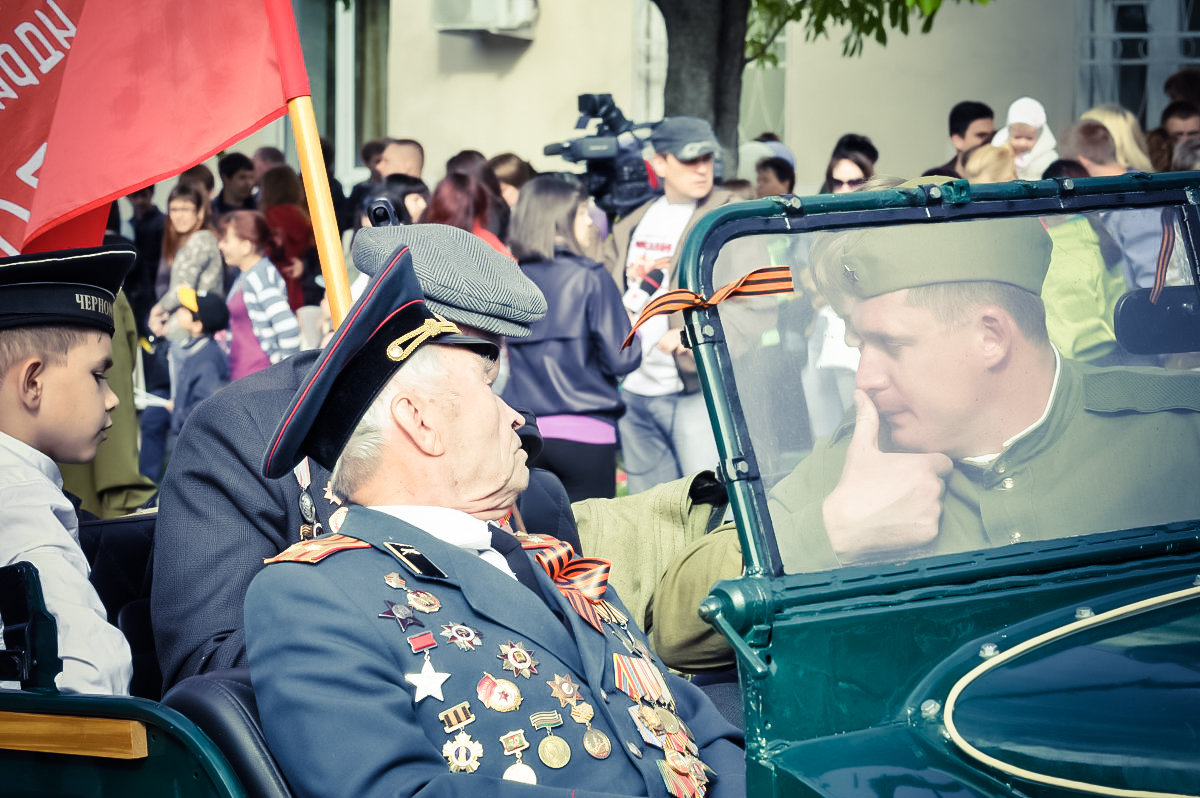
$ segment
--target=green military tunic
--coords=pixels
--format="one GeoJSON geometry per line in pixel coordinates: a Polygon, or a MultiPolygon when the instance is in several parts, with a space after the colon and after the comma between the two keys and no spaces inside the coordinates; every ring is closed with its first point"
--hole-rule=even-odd
{"type": "MultiPolygon", "coordinates": [[[[1096,368],[1062,358],[1054,396],[1044,421],[1013,442],[985,467],[958,461],[947,479],[939,535],[931,545],[900,555],[906,559],[1200,518],[1200,373],[1148,369],[1096,368]]],[[[696,616],[696,608],[716,580],[735,577],[741,564],[730,561],[739,551],[736,531],[730,524],[685,549],[668,568],[654,596],[653,644],[665,663],[680,670],[703,670],[733,663],[732,652],[720,653],[722,640],[696,616]]],[[[824,527],[821,505],[841,476],[854,425],[851,420],[816,446],[813,452],[772,490],[768,503],[785,571],[816,571],[844,566],[835,556],[824,527]]]]}

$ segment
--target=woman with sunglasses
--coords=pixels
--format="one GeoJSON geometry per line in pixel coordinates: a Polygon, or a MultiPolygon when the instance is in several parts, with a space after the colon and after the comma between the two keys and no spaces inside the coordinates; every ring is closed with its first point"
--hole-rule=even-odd
{"type": "Polygon", "coordinates": [[[856,149],[843,149],[839,148],[834,150],[826,170],[824,183],[820,193],[845,193],[857,190],[874,175],[874,166],[871,160],[863,153],[856,149]]]}

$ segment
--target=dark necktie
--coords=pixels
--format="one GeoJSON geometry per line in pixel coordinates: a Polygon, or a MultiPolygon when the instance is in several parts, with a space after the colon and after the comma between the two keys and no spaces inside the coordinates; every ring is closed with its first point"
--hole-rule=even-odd
{"type": "Polygon", "coordinates": [[[528,557],[524,552],[518,540],[511,534],[493,524],[489,524],[491,535],[490,546],[502,555],[520,583],[532,590],[540,596],[541,594],[537,579],[528,557]]]}

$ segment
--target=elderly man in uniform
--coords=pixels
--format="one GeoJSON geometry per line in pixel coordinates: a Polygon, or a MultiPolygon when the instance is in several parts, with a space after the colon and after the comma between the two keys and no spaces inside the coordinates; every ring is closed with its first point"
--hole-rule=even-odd
{"type": "MultiPolygon", "coordinates": [[[[246,664],[242,608],[247,587],[266,559],[297,542],[337,528],[347,511],[341,499],[329,489],[329,474],[318,464],[306,460],[280,479],[264,479],[258,469],[262,454],[292,396],[320,353],[303,352],[263,371],[234,382],[197,407],[182,431],[163,481],[156,534],[151,609],[158,658],[167,688],[192,675],[246,664]]],[[[545,300],[512,259],[503,257],[467,232],[449,229],[440,232],[455,239],[454,257],[424,245],[424,225],[364,228],[355,238],[354,259],[357,269],[373,275],[399,244],[412,242],[414,265],[430,306],[438,313],[490,339],[528,336],[530,324],[545,315],[545,300]]],[[[534,469],[531,484],[518,503],[518,509],[535,528],[569,539],[575,525],[563,486],[547,472],[534,469]]]]}
{"type": "MultiPolygon", "coordinates": [[[[857,373],[856,416],[823,442],[770,492],[770,512],[785,570],[793,572],[897,560],[1200,518],[1195,454],[1200,445],[1200,374],[1147,369],[1094,368],[1061,357],[1048,340],[1040,291],[1050,260],[1051,241],[1038,219],[1016,218],[870,229],[820,235],[812,253],[822,290],[846,321],[862,355],[857,373]]],[[[686,549],[668,569],[654,596],[652,637],[666,663],[684,670],[716,669],[733,662],[723,641],[696,617],[696,608],[715,581],[739,576],[741,559],[736,531],[730,526],[686,549]]]]}
{"type": "MultiPolygon", "coordinates": [[[[529,477],[517,431],[523,419],[489,389],[497,348],[431,313],[420,296],[407,247],[401,247],[372,282],[298,391],[264,457],[263,473],[277,479],[306,456],[331,470],[334,490],[347,498],[350,509],[339,533],[296,544],[279,555],[254,579],[246,599],[247,643],[254,686],[268,742],[298,795],[402,796],[423,793],[466,795],[720,795],[745,793],[741,738],[697,689],[661,668],[607,580],[607,562],[575,557],[569,546],[547,536],[514,536],[498,527],[529,477]]],[[[424,243],[458,259],[457,240],[431,228],[424,243]]]]}

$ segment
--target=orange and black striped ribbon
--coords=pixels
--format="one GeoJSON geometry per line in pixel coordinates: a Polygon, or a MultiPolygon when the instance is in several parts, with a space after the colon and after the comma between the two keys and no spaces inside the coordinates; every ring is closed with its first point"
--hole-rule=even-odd
{"type": "Polygon", "coordinates": [[[555,540],[549,545],[538,546],[534,557],[552,579],[559,590],[577,613],[598,631],[603,632],[602,621],[594,605],[600,603],[606,591],[611,562],[599,558],[575,557],[573,549],[568,543],[555,540]]]}
{"type": "Polygon", "coordinates": [[[623,349],[630,345],[636,332],[645,321],[659,315],[668,314],[687,309],[712,307],[733,296],[759,296],[792,292],[794,290],[790,266],[769,266],[757,269],[716,291],[707,299],[687,289],[676,289],[668,292],[648,303],[632,326],[631,332],[622,344],[623,349]]]}
{"type": "Polygon", "coordinates": [[[1152,304],[1156,304],[1166,283],[1167,272],[1175,242],[1175,228],[1173,210],[1168,208],[1163,210],[1162,221],[1162,240],[1157,260],[1155,279],[1149,299],[1152,304]]]}

